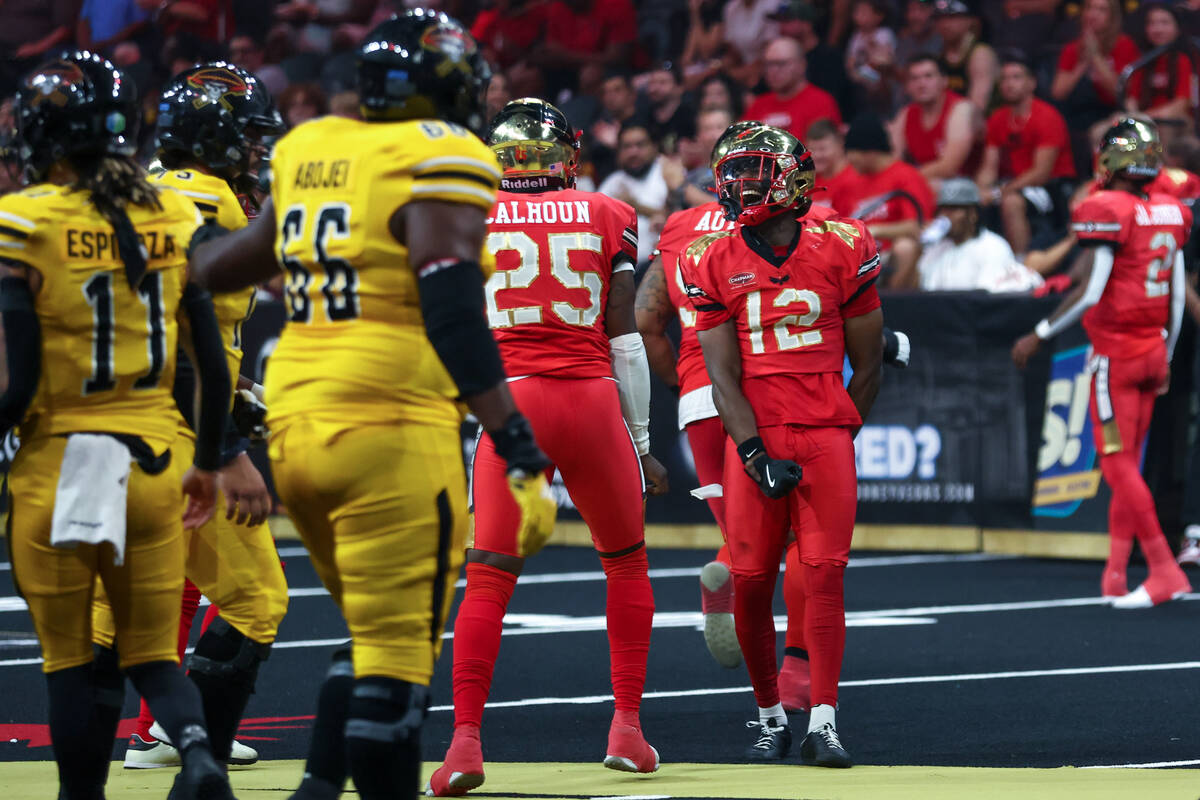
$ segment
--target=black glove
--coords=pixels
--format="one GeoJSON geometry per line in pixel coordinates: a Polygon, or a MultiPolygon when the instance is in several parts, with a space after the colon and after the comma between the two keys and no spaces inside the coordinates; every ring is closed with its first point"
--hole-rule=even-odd
{"type": "Polygon", "coordinates": [[[267,409],[250,390],[243,389],[236,391],[231,413],[236,429],[240,435],[249,440],[253,444],[258,444],[266,440],[268,431],[265,421],[267,409]]]}
{"type": "Polygon", "coordinates": [[[802,467],[792,460],[770,458],[760,437],[755,436],[738,445],[737,449],[745,467],[752,466],[758,473],[757,481],[764,494],[770,499],[778,499],[783,497],[798,485],[803,476],[802,467]]]}
{"type": "Polygon", "coordinates": [[[537,445],[527,419],[518,411],[508,418],[503,428],[489,433],[497,452],[506,462],[508,475],[519,472],[528,477],[542,473],[551,465],[550,461],[537,445]]]}
{"type": "Polygon", "coordinates": [[[206,242],[230,234],[229,230],[211,220],[207,220],[204,224],[197,228],[193,234],[190,240],[185,254],[190,258],[195,248],[206,242]]]}
{"type": "Polygon", "coordinates": [[[905,333],[884,328],[883,333],[884,341],[883,362],[897,368],[904,368],[908,366],[911,353],[911,346],[909,338],[905,333]]]}

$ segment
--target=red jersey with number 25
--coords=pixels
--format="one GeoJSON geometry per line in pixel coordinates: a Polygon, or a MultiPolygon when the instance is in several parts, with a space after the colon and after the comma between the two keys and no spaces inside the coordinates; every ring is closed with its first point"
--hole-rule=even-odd
{"type": "Polygon", "coordinates": [[[1084,314],[1083,324],[1096,352],[1118,358],[1133,358],[1148,352],[1163,343],[1163,330],[1168,325],[1171,274],[1177,250],[1186,243],[1192,224],[1192,211],[1168,194],[1152,193],[1148,198],[1121,191],[1101,191],[1091,195],[1077,206],[1073,213],[1073,228],[1080,242],[1109,244],[1115,253],[1112,271],[1100,301],[1084,314]]]}
{"type": "Polygon", "coordinates": [[[681,395],[711,384],[696,332],[696,312],[689,303],[679,260],[687,246],[700,237],[715,231],[732,230],[736,224],[727,220],[719,203],[713,202],[676,212],[669,217],[663,227],[656,252],[664,270],[669,297],[679,316],[681,331],[677,367],[681,395]]]}
{"type": "Polygon", "coordinates": [[[545,374],[570,378],[612,377],[609,339],[604,324],[612,274],[633,269],[637,251],[637,222],[634,210],[627,204],[603,195],[569,189],[527,194],[499,192],[490,219],[486,247],[496,258],[497,269],[486,285],[487,315],[509,377],[545,374]]]}
{"type": "Polygon", "coordinates": [[[778,257],[746,228],[713,233],[691,243],[681,260],[690,300],[697,313],[697,329],[704,332],[732,319],[738,335],[742,370],[742,390],[754,411],[758,426],[793,424],[828,427],[861,425],[860,417],[843,385],[844,321],[881,307],[874,284],[881,270],[875,242],[861,221],[843,218],[830,209],[814,206],[801,222],[802,232],[791,253],[778,257]]]}

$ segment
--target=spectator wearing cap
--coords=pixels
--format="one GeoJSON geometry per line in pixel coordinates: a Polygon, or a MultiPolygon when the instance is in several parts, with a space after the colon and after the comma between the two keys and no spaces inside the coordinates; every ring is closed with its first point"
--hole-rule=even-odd
{"type": "Polygon", "coordinates": [[[804,51],[807,67],[806,74],[811,83],[831,94],[843,112],[850,107],[850,83],[845,70],[845,61],[841,52],[822,41],[816,31],[817,12],[809,0],[784,0],[770,17],[778,24],[779,36],[796,40],[804,51]]]}
{"type": "Polygon", "coordinates": [[[969,99],[981,113],[987,114],[994,102],[999,65],[995,50],[978,38],[978,21],[963,0],[935,0],[934,16],[936,29],[943,42],[941,57],[951,90],[969,99]]]}
{"type": "Polygon", "coordinates": [[[669,61],[650,70],[646,75],[645,94],[649,107],[645,120],[647,128],[664,153],[671,154],[676,153],[679,140],[695,138],[696,133],[696,112],[690,101],[686,99],[677,68],[669,61]]]}
{"type": "Polygon", "coordinates": [[[1059,105],[1073,130],[1082,130],[1104,119],[1117,108],[1117,90],[1120,72],[1139,57],[1138,48],[1131,38],[1121,32],[1122,14],[1118,0],[1084,0],[1080,17],[1080,37],[1063,47],[1050,91],[1051,98],[1059,105]]]}
{"type": "Polygon", "coordinates": [[[765,81],[770,91],[758,96],[745,111],[743,118],[762,121],[766,124],[786,130],[802,140],[809,126],[818,119],[830,119],[840,125],[841,115],[836,103],[829,93],[811,84],[806,77],[806,59],[798,42],[788,38],[778,38],[767,46],[765,58],[765,81]]]}
{"type": "Polygon", "coordinates": [[[638,216],[638,260],[641,264],[650,258],[666,215],[669,189],[664,177],[662,158],[654,141],[643,123],[635,121],[622,127],[618,140],[617,170],[604,179],[598,189],[600,193],[623,201],[633,207],[638,216]]]}
{"type": "Polygon", "coordinates": [[[990,116],[987,123],[984,156],[977,180],[985,205],[999,200],[1004,233],[1016,253],[1023,254],[1029,250],[1032,235],[1029,215],[1048,216],[1055,210],[1057,187],[1045,188],[1057,179],[1060,183],[1075,177],[1075,172],[1066,122],[1053,106],[1035,97],[1036,81],[1028,64],[1013,55],[1003,64],[1000,89],[1004,105],[990,116]]]}
{"type": "Polygon", "coordinates": [[[816,191],[813,196],[814,203],[833,208],[845,216],[850,208],[853,199],[847,199],[847,192],[851,191],[858,175],[847,159],[842,132],[830,120],[818,120],[811,125],[804,141],[814,160],[816,191]]]}
{"type": "Polygon", "coordinates": [[[1026,292],[1040,287],[1043,281],[1040,275],[1018,262],[1011,247],[1005,239],[982,226],[980,195],[975,182],[964,178],[952,178],[943,182],[938,197],[938,217],[925,231],[926,246],[918,262],[919,286],[922,291],[953,291],[1026,292]]]}
{"type": "Polygon", "coordinates": [[[855,0],[852,9],[853,30],[846,49],[846,70],[850,80],[857,86],[857,107],[868,105],[888,115],[893,111],[891,94],[892,84],[891,79],[895,64],[896,37],[894,32],[886,25],[888,7],[885,0],[855,0]]]}
{"type": "Polygon", "coordinates": [[[904,5],[904,23],[897,34],[896,59],[897,64],[904,65],[918,55],[940,53],[944,46],[934,23],[934,4],[929,0],[908,0],[904,5]]]}
{"type": "Polygon", "coordinates": [[[898,113],[891,127],[897,154],[918,167],[922,175],[933,185],[938,181],[974,172],[968,162],[977,142],[977,135],[982,126],[976,124],[978,113],[970,102],[948,88],[948,80],[941,63],[934,55],[928,54],[915,56],[907,63],[905,89],[912,101],[898,113]]]}
{"type": "Polygon", "coordinates": [[[1195,110],[1199,90],[1193,63],[1185,44],[1177,10],[1166,3],[1157,3],[1146,7],[1144,19],[1144,40],[1150,50],[1166,47],[1178,43],[1176,47],[1168,49],[1132,73],[1125,88],[1125,108],[1130,112],[1142,111],[1156,120],[1169,119],[1190,119],[1195,110]]]}
{"type": "Polygon", "coordinates": [[[845,137],[845,153],[857,176],[845,193],[843,214],[863,220],[876,239],[888,273],[887,284],[889,288],[908,289],[916,286],[916,265],[920,250],[918,239],[923,223],[933,216],[934,197],[926,180],[916,168],[896,158],[882,119],[875,114],[861,114],[853,120],[845,137]]]}

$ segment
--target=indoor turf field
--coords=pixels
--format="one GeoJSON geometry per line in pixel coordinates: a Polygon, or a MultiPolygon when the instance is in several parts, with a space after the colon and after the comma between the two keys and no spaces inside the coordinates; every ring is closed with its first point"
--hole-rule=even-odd
{"type": "MultiPolygon", "coordinates": [[[[650,558],[657,610],[642,720],[648,739],[660,752],[664,767],[654,776],[633,776],[600,768],[611,709],[603,615],[605,586],[596,557],[588,548],[552,547],[532,561],[512,602],[484,731],[489,781],[472,796],[536,798],[1056,798],[1200,798],[1200,759],[1200,668],[1195,633],[1198,594],[1156,610],[1116,612],[1099,603],[1099,563],[969,554],[896,555],[855,551],[847,575],[848,634],[838,722],[843,741],[860,766],[846,772],[796,765],[803,716],[792,719],[798,731],[792,764],[766,767],[739,764],[754,707],[744,670],[722,670],[707,654],[700,634],[696,572],[712,555],[707,550],[651,550],[650,558]]],[[[234,771],[233,785],[241,798],[286,798],[301,774],[314,700],[331,651],[344,639],[344,629],[300,547],[282,542],[292,598],[275,650],[263,670],[238,738],[260,750],[264,762],[234,771]]],[[[52,797],[55,783],[45,719],[45,697],[30,620],[13,588],[7,563],[0,566],[0,760],[0,787],[8,800],[52,797]]],[[[450,735],[450,637],[434,684],[435,704],[423,738],[430,770],[439,762],[450,735]]],[[[171,778],[169,770],[124,771],[117,762],[110,777],[109,799],[162,798],[171,778]]],[[[125,717],[136,715],[135,697],[129,692],[125,717]]],[[[1141,580],[1143,569],[1133,568],[1130,582],[1141,580]]]]}

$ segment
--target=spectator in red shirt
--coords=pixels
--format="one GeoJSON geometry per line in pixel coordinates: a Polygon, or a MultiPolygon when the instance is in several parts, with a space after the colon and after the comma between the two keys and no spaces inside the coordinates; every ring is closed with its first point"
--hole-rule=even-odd
{"type": "Polygon", "coordinates": [[[808,82],[806,75],[807,64],[803,51],[795,39],[779,38],[771,42],[765,53],[765,81],[770,91],[757,97],[745,111],[743,119],[761,121],[766,124],[784,129],[801,140],[811,124],[818,119],[830,119],[839,124],[842,120],[837,104],[830,94],[808,82]]]}
{"type": "Polygon", "coordinates": [[[1139,52],[1134,41],[1121,32],[1122,15],[1118,0],[1084,0],[1080,18],[1081,36],[1063,48],[1050,92],[1052,99],[1061,105],[1073,129],[1086,128],[1116,109],[1118,77],[1123,69],[1138,58],[1139,52]]]}
{"type": "Polygon", "coordinates": [[[977,113],[967,99],[949,90],[947,77],[940,61],[931,54],[914,56],[907,64],[906,91],[913,102],[902,108],[891,126],[897,155],[916,165],[923,176],[933,185],[940,185],[941,180],[968,174],[968,161],[976,144],[980,126],[976,125],[977,113]]]}
{"type": "Polygon", "coordinates": [[[528,56],[530,49],[541,39],[545,28],[547,7],[539,0],[494,0],[490,7],[480,11],[471,29],[472,36],[480,45],[489,61],[493,66],[503,69],[528,56]]]}
{"type": "Polygon", "coordinates": [[[850,215],[852,198],[847,198],[858,175],[847,159],[841,132],[831,121],[823,119],[815,122],[809,128],[804,142],[812,155],[816,172],[816,191],[813,196],[813,203],[830,207],[844,216],[850,215]]]}
{"type": "MultiPolygon", "coordinates": [[[[176,0],[176,2],[164,3],[158,6],[157,21],[165,37],[180,33],[187,33],[210,42],[226,42],[235,35],[235,16],[233,12],[232,0],[176,0]]],[[[293,2],[280,7],[311,7],[315,9],[315,4],[293,2]]]]}
{"type": "Polygon", "coordinates": [[[935,201],[929,184],[916,168],[896,158],[882,119],[874,114],[861,114],[852,122],[845,138],[845,148],[848,160],[858,176],[846,191],[845,198],[850,216],[863,220],[878,242],[880,254],[885,263],[886,283],[889,288],[907,289],[916,288],[918,275],[916,266],[920,253],[919,237],[921,226],[933,216],[935,201]]]}
{"type": "Polygon", "coordinates": [[[1049,215],[1056,209],[1056,196],[1045,188],[1055,179],[1071,179],[1075,174],[1066,122],[1052,105],[1034,97],[1037,82],[1030,67],[1015,56],[1009,56],[1002,67],[1000,90],[1005,105],[988,118],[983,163],[977,177],[984,205],[999,201],[1005,236],[1019,256],[1029,251],[1031,236],[1030,213],[1049,215]]]}
{"type": "MultiPolygon", "coordinates": [[[[1192,60],[1181,42],[1179,48],[1166,51],[1149,63],[1132,73],[1126,86],[1125,101],[1127,111],[1143,111],[1149,116],[1157,120],[1166,118],[1187,120],[1191,118],[1197,96],[1197,82],[1192,60]]],[[[1149,48],[1154,49],[1168,45],[1180,39],[1182,32],[1177,12],[1172,6],[1158,4],[1147,7],[1144,23],[1144,37],[1149,48]]]]}
{"type": "Polygon", "coordinates": [[[534,54],[542,66],[558,68],[547,75],[548,88],[554,94],[564,88],[574,88],[576,76],[580,68],[587,64],[599,64],[605,66],[628,64],[637,35],[635,10],[630,0],[555,0],[546,10],[546,36],[540,52],[534,54]]]}

